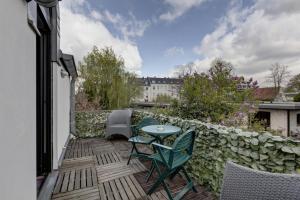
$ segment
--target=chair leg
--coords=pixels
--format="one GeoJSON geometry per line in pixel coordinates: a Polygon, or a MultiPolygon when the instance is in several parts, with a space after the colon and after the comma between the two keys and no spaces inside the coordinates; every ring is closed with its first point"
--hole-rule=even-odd
{"type": "Polygon", "coordinates": [[[131,151],[130,154],[127,164],[128,165],[129,165],[132,155],[133,152],[135,148],[135,147],[134,143],[131,151]]]}
{"type": "Polygon", "coordinates": [[[183,170],[184,175],[186,178],[188,182],[193,184],[192,189],[196,194],[198,192],[193,183],[191,179],[186,171],[184,167],[182,167],[182,172],[183,170]]]}
{"type": "Polygon", "coordinates": [[[170,191],[168,187],[164,181],[170,174],[170,172],[166,170],[164,173],[161,173],[158,165],[154,160],[153,163],[154,161],[154,165],[159,177],[158,179],[150,189],[147,193],[147,195],[151,195],[159,186],[160,185],[162,184],[170,200],[173,200],[173,198],[170,191]]]}
{"type": "Polygon", "coordinates": [[[149,173],[146,178],[146,182],[148,182],[153,173],[153,172],[155,168],[152,160],[150,169],[149,173]]]}

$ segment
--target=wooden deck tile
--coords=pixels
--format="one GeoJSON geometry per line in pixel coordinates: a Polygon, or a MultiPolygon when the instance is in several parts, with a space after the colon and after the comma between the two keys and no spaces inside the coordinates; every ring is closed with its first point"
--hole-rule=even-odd
{"type": "Polygon", "coordinates": [[[138,160],[134,159],[133,159],[131,163],[128,166],[126,162],[111,163],[111,164],[96,166],[96,169],[99,183],[105,182],[110,180],[125,176],[146,170],[146,169],[138,160]]]}
{"type": "Polygon", "coordinates": [[[76,190],[69,192],[55,194],[52,196],[52,200],[70,200],[74,199],[79,200],[101,200],[100,197],[100,195],[98,187],[90,187],[88,188],[76,190]]]}
{"type": "Polygon", "coordinates": [[[93,166],[80,166],[82,167],[64,169],[59,172],[59,174],[53,194],[62,193],[69,191],[77,190],[80,189],[88,187],[92,187],[97,185],[97,180],[95,167],[93,166]]]}
{"type": "Polygon", "coordinates": [[[94,157],[92,156],[86,156],[88,157],[72,158],[68,159],[64,159],[62,163],[61,169],[65,168],[80,167],[78,166],[90,165],[94,164],[94,157]]]}
{"type": "MultiPolygon", "coordinates": [[[[150,200],[168,200],[167,195],[161,186],[156,192],[149,196],[146,195],[146,191],[148,191],[156,179],[156,172],[147,184],[145,179],[150,162],[144,161],[142,163],[136,159],[132,159],[130,165],[127,165],[127,161],[131,148],[131,144],[124,140],[114,140],[108,141],[104,139],[94,138],[88,139],[74,139],[70,141],[62,165],[59,170],[58,178],[53,193],[52,200],[68,200],[72,199],[83,200],[141,200],[145,199],[150,200]]],[[[215,197],[204,188],[197,186],[198,194],[191,191],[182,199],[192,199],[211,200],[215,197]]],[[[184,179],[177,175],[173,181],[167,181],[173,196],[183,188],[185,184],[184,179]]],[[[152,152],[145,146],[138,146],[142,152],[152,152]]]]}
{"type": "Polygon", "coordinates": [[[99,165],[103,165],[117,162],[121,162],[123,161],[119,153],[115,151],[111,151],[109,152],[104,153],[96,155],[95,154],[96,158],[96,164],[99,165]]]}
{"type": "Polygon", "coordinates": [[[137,183],[136,179],[131,175],[123,177],[122,177],[112,180],[104,182],[99,184],[99,188],[101,199],[106,200],[131,200],[140,199],[146,195],[140,185],[134,183],[137,183]]]}

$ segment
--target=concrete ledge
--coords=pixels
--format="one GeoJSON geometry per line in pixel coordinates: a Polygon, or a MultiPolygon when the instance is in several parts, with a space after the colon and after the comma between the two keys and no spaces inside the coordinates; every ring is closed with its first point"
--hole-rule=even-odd
{"type": "Polygon", "coordinates": [[[54,189],[55,185],[58,175],[58,170],[55,170],[51,172],[46,179],[42,187],[37,199],[40,200],[50,200],[51,198],[52,193],[54,189]]]}

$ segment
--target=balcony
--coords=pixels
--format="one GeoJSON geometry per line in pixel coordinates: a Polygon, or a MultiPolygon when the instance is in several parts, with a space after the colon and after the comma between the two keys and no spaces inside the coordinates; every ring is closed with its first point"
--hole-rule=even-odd
{"type": "MultiPolygon", "coordinates": [[[[87,139],[72,139],[69,144],[66,150],[65,157],[59,170],[59,173],[53,193],[52,200],[82,199],[95,200],[132,200],[136,199],[167,200],[167,195],[161,186],[157,191],[150,196],[147,196],[146,193],[153,184],[157,177],[154,173],[148,183],[145,180],[150,165],[149,161],[145,161],[136,159],[132,160],[130,165],[127,165],[127,161],[131,147],[127,140],[117,139],[107,140],[100,138],[91,138],[87,139]]],[[[183,199],[201,199],[206,200],[215,199],[214,195],[205,188],[197,185],[198,194],[190,191],[183,199]]],[[[179,174],[172,180],[167,180],[173,194],[177,193],[184,187],[185,181],[179,174]]],[[[146,147],[141,147],[143,151],[151,153],[150,149],[146,147]]]]}

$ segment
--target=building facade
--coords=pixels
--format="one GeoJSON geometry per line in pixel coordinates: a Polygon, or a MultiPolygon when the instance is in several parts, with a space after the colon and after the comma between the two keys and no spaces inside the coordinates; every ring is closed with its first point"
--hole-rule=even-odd
{"type": "Polygon", "coordinates": [[[179,93],[182,83],[182,79],[176,78],[161,78],[151,77],[147,77],[145,78],[139,78],[138,80],[142,88],[142,93],[139,99],[137,100],[140,102],[154,102],[159,95],[165,95],[175,99],[179,99],[179,93]]]}
{"type": "Polygon", "coordinates": [[[59,6],[57,0],[2,0],[0,8],[0,39],[1,49],[0,57],[1,61],[0,90],[0,125],[1,129],[0,152],[1,161],[0,180],[0,199],[7,200],[28,199],[48,199],[51,194],[51,183],[53,187],[57,176],[57,171],[63,156],[74,122],[72,112],[74,105],[72,98],[75,80],[77,75],[74,59],[72,55],[64,54],[60,51],[60,29],[59,6]]]}
{"type": "Polygon", "coordinates": [[[298,137],[300,133],[300,103],[288,102],[284,102],[282,103],[267,103],[259,104],[258,118],[261,120],[265,120],[267,122],[267,126],[272,130],[279,131],[283,134],[282,135],[287,137],[290,136],[294,136],[298,137]]]}

